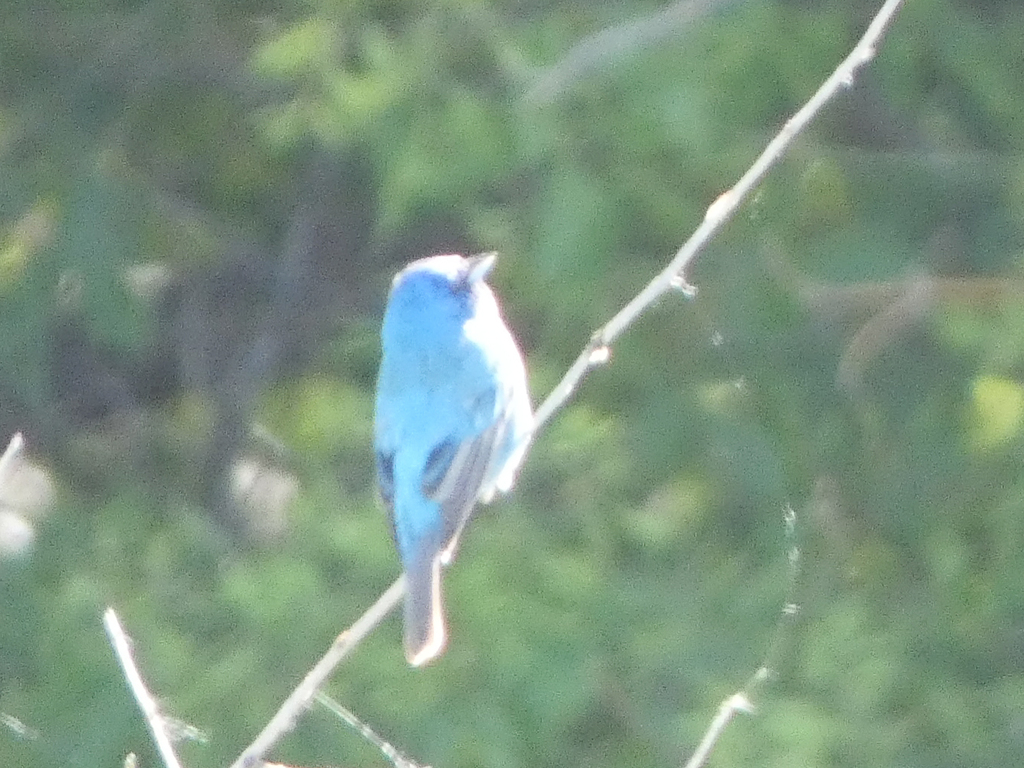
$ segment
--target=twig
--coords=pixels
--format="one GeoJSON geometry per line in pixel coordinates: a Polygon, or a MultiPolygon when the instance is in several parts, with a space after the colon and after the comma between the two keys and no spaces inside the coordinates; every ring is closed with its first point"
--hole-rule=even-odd
{"type": "Polygon", "coordinates": [[[740,692],[729,697],[722,703],[716,716],[709,727],[697,749],[683,768],[698,768],[703,765],[717,741],[727,726],[738,713],[748,713],[753,712],[753,708],[747,697],[740,692]]]}
{"type": "Polygon", "coordinates": [[[693,754],[683,768],[700,768],[706,761],[724,730],[738,713],[752,714],[755,710],[754,700],[761,689],[777,676],[775,666],[791,626],[801,610],[795,600],[801,570],[800,559],[800,549],[797,539],[796,513],[790,506],[785,509],[785,533],[788,545],[788,582],[785,600],[763,663],[748,680],[741,690],[724,700],[693,754]]]}
{"type": "Polygon", "coordinates": [[[682,29],[721,6],[734,0],[679,0],[647,16],[605,28],[578,42],[557,62],[542,73],[523,98],[524,104],[542,106],[551,103],[597,69],[612,67],[628,56],[670,38],[676,38],[682,29]]]}
{"type": "Polygon", "coordinates": [[[604,326],[593,334],[589,343],[559,383],[537,411],[535,429],[539,429],[565,403],[588,372],[608,359],[612,343],[664,294],[674,290],[693,291],[686,281],[684,274],[690,263],[720,229],[732,218],[739,206],[759,184],[784,153],[822,108],[841,90],[852,86],[857,71],[874,57],[877,45],[903,0],[887,0],[873,20],[865,34],[851,52],[811,98],[784,126],[747,171],[732,188],[721,195],[709,208],[702,223],[680,248],[668,266],[604,326]]]}
{"type": "Polygon", "coordinates": [[[836,383],[847,392],[855,392],[860,389],[864,370],[868,363],[879,355],[904,329],[921,320],[935,306],[937,291],[935,281],[928,273],[910,277],[905,283],[902,293],[887,306],[864,323],[848,343],[837,366],[836,383]]]}
{"type": "Polygon", "coordinates": [[[380,736],[367,724],[333,698],[321,691],[316,694],[316,701],[342,720],[361,735],[364,739],[377,748],[386,759],[396,768],[431,768],[427,766],[422,766],[401,754],[395,747],[380,736]]]}
{"type": "Polygon", "coordinates": [[[40,732],[29,726],[19,719],[5,712],[0,712],[0,723],[7,728],[19,739],[32,740],[36,740],[40,738],[40,732]]]}
{"type": "Polygon", "coordinates": [[[166,768],[182,768],[173,748],[171,739],[166,727],[167,722],[156,701],[148,690],[131,655],[130,643],[113,608],[108,608],[104,614],[103,623],[123,671],[129,687],[143,713],[160,755],[166,768]]]}
{"type": "Polygon", "coordinates": [[[264,729],[232,765],[232,768],[253,768],[261,763],[264,756],[275,743],[292,728],[299,715],[308,707],[318,690],[327,680],[335,668],[376,626],[400,601],[405,591],[405,575],[399,577],[363,615],[347,630],[338,636],[330,648],[287,699],[264,729]]]}
{"type": "MultiPolygon", "coordinates": [[[[710,206],[701,225],[679,249],[669,265],[605,325],[598,330],[562,379],[535,413],[535,435],[565,403],[588,372],[609,359],[611,344],[663,295],[673,290],[691,294],[695,291],[685,280],[684,273],[692,260],[735,213],[739,206],[756,187],[815,116],[839,91],[852,86],[857,71],[874,57],[877,45],[903,0],[887,0],[853,50],[804,106],[791,118],[737,183],[710,206]]],[[[288,731],[336,666],[398,603],[404,593],[404,577],[400,577],[352,627],[337,638],[331,648],[291,695],[256,739],[233,764],[231,768],[254,768],[282,735],[288,731]]],[[[740,708],[730,698],[728,714],[725,705],[716,723],[721,719],[723,728],[740,708]]]]}

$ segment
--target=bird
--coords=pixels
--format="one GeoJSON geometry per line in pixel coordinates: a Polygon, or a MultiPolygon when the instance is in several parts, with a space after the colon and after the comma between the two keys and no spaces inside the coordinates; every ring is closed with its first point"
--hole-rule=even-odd
{"type": "Polygon", "coordinates": [[[409,664],[417,668],[441,656],[447,641],[441,582],[442,569],[452,562],[461,534],[475,507],[511,490],[530,441],[534,422],[523,356],[502,315],[497,299],[485,280],[495,264],[497,253],[468,257],[455,254],[430,256],[411,262],[393,278],[381,330],[381,356],[374,411],[374,446],[378,490],[389,515],[391,531],[406,579],[404,606],[404,653],[409,664]]]}

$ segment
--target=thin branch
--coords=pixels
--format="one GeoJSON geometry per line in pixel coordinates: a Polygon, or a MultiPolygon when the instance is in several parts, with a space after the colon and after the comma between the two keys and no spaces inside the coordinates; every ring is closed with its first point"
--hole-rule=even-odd
{"type": "Polygon", "coordinates": [[[796,512],[787,506],[784,519],[787,543],[788,581],[785,600],[763,663],[747,681],[741,690],[731,695],[722,702],[715,717],[704,734],[696,750],[685,764],[684,768],[699,768],[703,766],[720,737],[738,713],[751,714],[755,712],[755,701],[762,688],[777,677],[776,664],[793,623],[801,611],[795,600],[801,570],[800,559],[800,549],[797,539],[796,512]]]}
{"type": "Polygon", "coordinates": [[[729,697],[724,701],[697,749],[687,762],[684,768],[698,768],[705,763],[718,739],[737,713],[750,713],[754,711],[750,702],[741,692],[729,697]]]}
{"type": "MultiPolygon", "coordinates": [[[[791,118],[737,183],[710,206],[701,225],[681,247],[667,267],[605,325],[593,334],[590,341],[562,379],[537,410],[534,431],[535,435],[566,402],[589,371],[609,360],[611,344],[664,294],[676,290],[692,296],[694,290],[685,280],[684,273],[693,259],[735,213],[739,206],[757,186],[821,109],[842,90],[852,86],[857,71],[874,57],[877,46],[903,0],[887,0],[858,44],[808,102],[791,118]]],[[[233,764],[231,768],[254,768],[261,763],[265,754],[289,730],[339,663],[398,604],[405,591],[404,577],[400,577],[349,629],[338,637],[330,649],[287,700],[256,739],[233,764]]],[[[741,693],[725,703],[713,727],[720,732],[736,713],[749,704],[741,693]]],[[[711,744],[718,739],[714,733],[711,744]]]]}
{"type": "Polygon", "coordinates": [[[674,3],[647,16],[605,28],[577,43],[557,62],[541,74],[522,100],[528,105],[541,106],[551,103],[596,70],[610,68],[629,56],[669,38],[676,38],[681,30],[732,0],[679,0],[674,3]]]}
{"type": "Polygon", "coordinates": [[[402,574],[350,628],[338,636],[330,648],[287,699],[264,729],[232,765],[232,768],[253,768],[261,764],[264,756],[277,741],[293,728],[297,719],[313,700],[317,692],[330,676],[335,668],[380,622],[399,603],[405,592],[405,578],[402,574]]]}
{"type": "Polygon", "coordinates": [[[132,657],[129,639],[126,635],[115,612],[111,607],[104,612],[103,622],[107,633],[126,678],[127,683],[143,713],[160,755],[166,768],[182,768],[177,758],[167,728],[167,720],[160,710],[159,706],[147,688],[132,657]]]}
{"type": "Polygon", "coordinates": [[[17,738],[27,740],[36,740],[40,738],[40,733],[36,730],[19,719],[5,712],[0,712],[0,723],[11,731],[17,738]]]}
{"type": "Polygon", "coordinates": [[[920,321],[936,304],[937,292],[935,282],[930,275],[924,274],[909,278],[905,283],[903,292],[887,306],[864,323],[849,341],[837,366],[836,383],[847,392],[855,392],[860,389],[865,368],[876,358],[907,328],[920,321]]]}
{"type": "Polygon", "coordinates": [[[811,98],[784,126],[753,164],[732,188],[721,195],[709,208],[701,225],[680,248],[668,266],[604,326],[593,334],[589,343],[537,412],[535,429],[539,430],[565,403],[588,372],[608,359],[612,343],[664,294],[676,290],[692,293],[694,289],[687,283],[684,274],[690,263],[720,229],[732,218],[739,206],[759,184],[821,109],[842,90],[851,87],[859,69],[873,59],[878,45],[903,0],[887,0],[873,20],[865,34],[851,52],[811,98]]]}
{"type": "Polygon", "coordinates": [[[359,733],[364,739],[377,748],[386,759],[396,768],[431,768],[427,766],[422,766],[406,757],[352,712],[342,705],[336,700],[321,691],[316,694],[316,701],[359,733]]]}

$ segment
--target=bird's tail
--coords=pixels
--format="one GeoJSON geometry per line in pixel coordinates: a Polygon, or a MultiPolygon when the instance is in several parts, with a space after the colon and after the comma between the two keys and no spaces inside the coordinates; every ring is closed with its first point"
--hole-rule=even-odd
{"type": "Polygon", "coordinates": [[[406,593],[404,607],[404,644],[406,659],[411,666],[420,666],[426,664],[441,654],[445,646],[446,636],[441,591],[441,560],[430,551],[414,558],[406,567],[406,593]]]}

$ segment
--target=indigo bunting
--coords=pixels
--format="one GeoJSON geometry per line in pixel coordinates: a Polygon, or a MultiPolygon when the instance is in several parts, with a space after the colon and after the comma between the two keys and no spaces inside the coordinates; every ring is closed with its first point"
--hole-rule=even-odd
{"type": "Polygon", "coordinates": [[[404,645],[407,661],[416,667],[437,657],[444,648],[446,637],[441,589],[441,568],[451,563],[460,535],[477,502],[486,503],[511,488],[532,434],[533,418],[522,356],[502,317],[496,299],[484,280],[495,263],[495,253],[471,258],[454,255],[433,256],[412,262],[394,277],[381,332],[382,356],[376,394],[374,447],[380,493],[390,515],[391,530],[406,577],[404,612],[404,645]]]}

